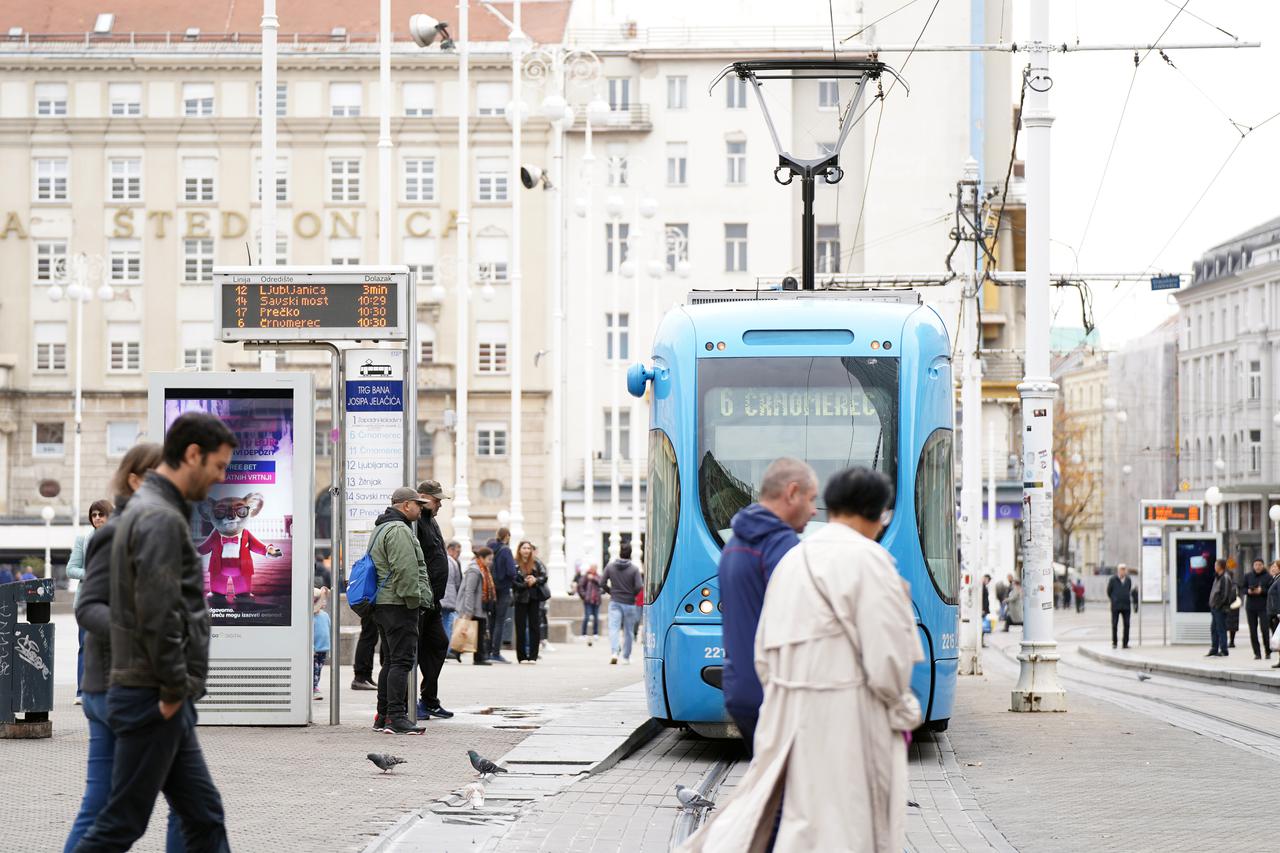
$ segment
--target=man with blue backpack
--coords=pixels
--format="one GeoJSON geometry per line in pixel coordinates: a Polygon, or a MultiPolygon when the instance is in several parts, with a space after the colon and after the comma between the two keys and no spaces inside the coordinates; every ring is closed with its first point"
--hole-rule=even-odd
{"type": "Polygon", "coordinates": [[[377,680],[377,709],[373,729],[394,734],[422,734],[424,729],[415,725],[408,716],[408,678],[413,667],[418,644],[419,607],[433,607],[434,601],[423,552],[412,527],[421,515],[425,501],[411,487],[400,487],[392,494],[389,508],[376,520],[367,555],[353,567],[348,597],[357,613],[371,609],[381,644],[387,653],[377,680]],[[370,567],[376,571],[376,587],[369,591],[371,576],[370,567]]]}

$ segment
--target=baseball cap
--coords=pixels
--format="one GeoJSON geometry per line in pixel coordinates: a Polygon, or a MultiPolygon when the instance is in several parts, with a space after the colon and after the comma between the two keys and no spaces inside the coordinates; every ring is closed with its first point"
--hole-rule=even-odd
{"type": "Polygon", "coordinates": [[[409,500],[417,502],[421,504],[423,501],[420,497],[417,491],[410,487],[405,486],[396,489],[391,495],[390,504],[395,504],[409,500]]]}
{"type": "Polygon", "coordinates": [[[418,493],[425,494],[441,499],[450,499],[451,496],[446,493],[440,483],[434,480],[426,480],[419,484],[417,491],[418,493]]]}

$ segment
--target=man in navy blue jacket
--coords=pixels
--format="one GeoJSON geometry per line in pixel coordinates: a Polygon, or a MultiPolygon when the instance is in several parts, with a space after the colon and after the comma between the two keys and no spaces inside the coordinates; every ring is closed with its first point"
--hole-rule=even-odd
{"type": "Polygon", "coordinates": [[[740,510],[731,521],[733,534],[723,549],[718,568],[726,662],[722,682],[726,708],[738,727],[750,752],[764,692],[754,669],[754,641],[767,585],[774,568],[783,556],[800,541],[798,535],[816,513],[817,479],[813,470],[800,460],[783,456],[769,465],[761,482],[758,501],[740,510]]]}
{"type": "Polygon", "coordinates": [[[507,618],[512,605],[513,587],[517,573],[513,555],[509,545],[511,535],[508,528],[503,527],[498,530],[494,539],[488,542],[488,547],[494,552],[490,571],[496,590],[497,597],[492,608],[490,639],[490,661],[504,664],[511,663],[501,653],[507,618]]]}

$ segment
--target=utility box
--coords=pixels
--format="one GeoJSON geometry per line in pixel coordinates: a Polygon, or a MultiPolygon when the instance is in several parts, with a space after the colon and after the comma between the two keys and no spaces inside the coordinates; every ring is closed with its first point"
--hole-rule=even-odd
{"type": "Polygon", "coordinates": [[[50,623],[51,606],[54,596],[53,579],[37,579],[0,585],[0,738],[48,738],[52,733],[49,714],[53,707],[54,625],[50,623]],[[19,621],[19,611],[25,608],[25,621],[19,621]]]}

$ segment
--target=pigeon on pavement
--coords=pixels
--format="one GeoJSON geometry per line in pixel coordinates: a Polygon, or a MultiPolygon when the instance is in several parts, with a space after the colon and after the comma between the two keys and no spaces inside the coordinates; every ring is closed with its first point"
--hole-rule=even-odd
{"type": "Polygon", "coordinates": [[[1144,682],[1151,679],[1150,675],[1144,672],[1138,672],[1137,675],[1138,680],[1144,682]]]}
{"type": "Polygon", "coordinates": [[[483,777],[499,773],[508,773],[506,769],[499,766],[490,760],[479,756],[477,752],[473,750],[468,750],[467,753],[472,767],[483,777]]]}
{"type": "Polygon", "coordinates": [[[470,804],[473,809],[477,809],[483,807],[485,798],[485,788],[482,782],[478,781],[473,781],[465,786],[462,790],[464,801],[470,804]]]}
{"type": "Polygon", "coordinates": [[[696,791],[679,784],[675,785],[675,794],[683,809],[698,809],[702,808],[711,809],[715,808],[715,803],[703,797],[696,791]]]}
{"type": "Polygon", "coordinates": [[[383,753],[369,753],[366,758],[384,772],[390,771],[396,765],[407,763],[406,759],[392,755],[383,753]]]}

